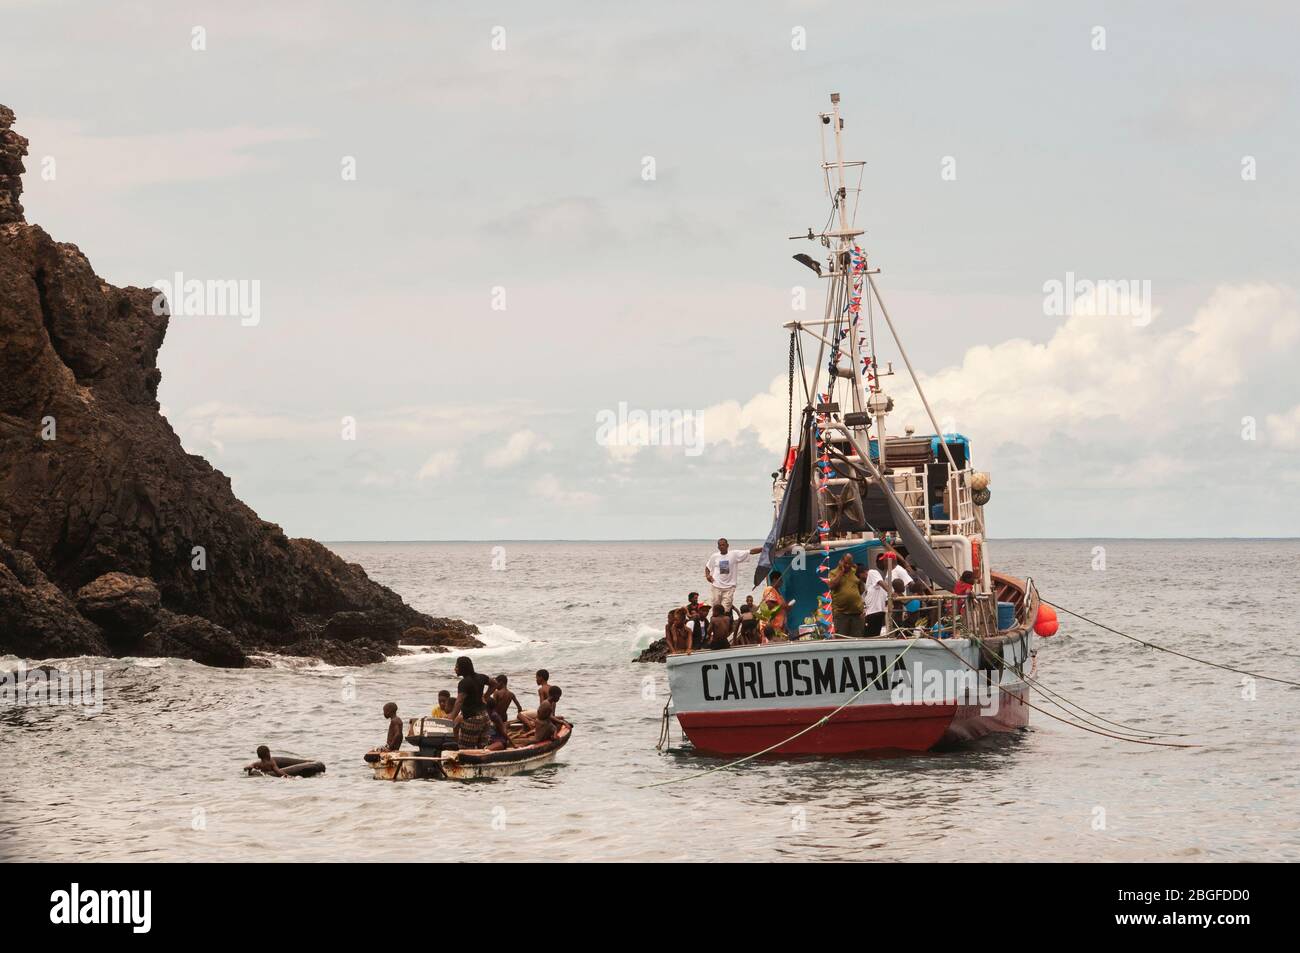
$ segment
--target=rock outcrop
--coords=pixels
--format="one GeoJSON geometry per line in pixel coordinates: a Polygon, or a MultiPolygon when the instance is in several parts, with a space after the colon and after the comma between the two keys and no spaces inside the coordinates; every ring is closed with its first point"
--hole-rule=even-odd
{"type": "Polygon", "coordinates": [[[76,595],[76,607],[83,616],[101,628],[111,645],[125,652],[133,649],[141,636],[151,629],[158,618],[161,605],[161,596],[157,586],[149,579],[112,571],[101,576],[79,589],[76,595]]]}
{"type": "Polygon", "coordinates": [[[23,208],[19,201],[22,188],[21,178],[24,168],[22,160],[27,151],[28,141],[10,129],[15,117],[11,109],[0,104],[0,224],[23,221],[23,208]]]}
{"type": "Polygon", "coordinates": [[[109,649],[99,629],[79,614],[70,599],[41,572],[30,554],[12,549],[0,541],[0,650],[31,658],[61,657],[109,654],[109,649]]]}
{"type": "Polygon", "coordinates": [[[670,652],[666,638],[662,638],[653,642],[638,655],[633,661],[644,663],[664,663],[670,652]]]}
{"type": "Polygon", "coordinates": [[[162,374],[155,364],[170,318],[154,312],[154,289],[115,287],[100,279],[77,246],[54,241],[41,227],[25,223],[19,201],[26,140],[9,129],[14,113],[0,105],[0,547],[0,650],[38,657],[84,654],[173,654],[221,665],[242,665],[248,651],[349,653],[333,647],[365,642],[367,659],[395,646],[406,629],[421,628],[455,646],[478,646],[473,625],[428,617],[314,540],[290,538],[234,497],[229,479],[201,457],[186,453],[155,399],[162,374]]]}
{"type": "Polygon", "coordinates": [[[172,657],[188,658],[210,666],[236,668],[248,666],[249,661],[240,643],[230,631],[201,617],[181,615],[162,610],[154,627],[135,644],[131,654],[143,656],[172,657]]]}
{"type": "Polygon", "coordinates": [[[399,640],[404,645],[441,647],[445,651],[450,648],[470,648],[479,647],[482,643],[474,636],[479,632],[476,627],[458,620],[443,618],[432,618],[433,628],[413,627],[406,629],[399,640]]]}

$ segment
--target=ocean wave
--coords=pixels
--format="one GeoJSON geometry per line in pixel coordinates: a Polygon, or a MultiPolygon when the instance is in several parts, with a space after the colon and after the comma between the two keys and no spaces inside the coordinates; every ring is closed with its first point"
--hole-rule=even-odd
{"type": "Polygon", "coordinates": [[[324,672],[353,667],[332,665],[314,657],[281,655],[276,653],[265,652],[261,653],[251,653],[247,657],[268,663],[271,669],[307,672],[324,672]]]}
{"type": "Polygon", "coordinates": [[[0,659],[0,671],[7,670],[12,671],[17,669],[20,665],[28,670],[43,666],[48,666],[56,668],[89,667],[86,663],[94,663],[95,667],[104,667],[124,660],[114,658],[95,656],[52,657],[41,659],[30,659],[12,655],[2,655],[0,659]]]}
{"type": "Polygon", "coordinates": [[[631,640],[632,648],[637,651],[644,650],[653,642],[663,637],[663,630],[643,623],[639,623],[631,640]]]}
{"type": "Polygon", "coordinates": [[[479,638],[484,644],[484,649],[472,650],[481,652],[487,649],[514,647],[525,644],[531,640],[523,636],[506,626],[498,624],[486,624],[479,627],[480,631],[479,638]]]}
{"type": "Polygon", "coordinates": [[[447,660],[450,665],[458,655],[466,655],[472,658],[498,655],[513,651],[534,641],[523,636],[509,627],[498,624],[484,624],[479,626],[479,638],[484,644],[483,648],[461,649],[453,648],[448,652],[441,652],[432,647],[409,645],[400,646],[410,654],[389,657],[388,662],[400,666],[422,665],[439,660],[447,660]]]}

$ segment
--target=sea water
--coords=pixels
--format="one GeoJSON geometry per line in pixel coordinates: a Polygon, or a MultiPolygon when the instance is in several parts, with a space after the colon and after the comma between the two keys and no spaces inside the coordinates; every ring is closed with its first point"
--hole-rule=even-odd
{"type": "MultiPolygon", "coordinates": [[[[1300,689],[1195,664],[1101,631],[1062,613],[1060,634],[1036,642],[1041,683],[1103,717],[1199,747],[1164,749],[1090,734],[1033,711],[1030,730],[948,752],[836,761],[810,758],[761,760],[695,780],[684,779],[725,761],[654,749],[668,692],[663,665],[632,664],[636,652],[661,635],[667,610],[704,586],[708,541],[667,542],[339,543],[331,547],[424,611],[478,623],[488,647],[470,652],[480,671],[505,674],[524,705],[534,704],[534,671],[544,666],[564,692],[559,710],[576,728],[556,763],[527,776],[471,783],[375,781],[360,756],[384,739],[383,703],[394,700],[405,718],[427,713],[440,689],[454,690],[453,653],[408,655],[365,668],[339,668],[299,659],[271,658],[272,668],[222,671],[179,660],[79,660],[57,663],[103,673],[102,711],[66,704],[0,705],[0,858],[36,860],[451,860],[460,858],[582,860],[1299,860],[1300,851],[1300,689]],[[263,742],[275,752],[322,759],[329,770],[312,779],[246,778],[240,770],[263,742]]],[[[1005,540],[988,546],[998,569],[1033,578],[1046,598],[1152,642],[1231,666],[1300,681],[1300,634],[1295,612],[1300,541],[1005,540]]]]}

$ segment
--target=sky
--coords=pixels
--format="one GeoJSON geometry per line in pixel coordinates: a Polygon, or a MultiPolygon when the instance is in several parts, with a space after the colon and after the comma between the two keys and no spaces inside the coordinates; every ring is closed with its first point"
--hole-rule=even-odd
{"type": "MultiPolygon", "coordinates": [[[[866,159],[857,221],[884,297],[940,422],[970,437],[976,466],[990,473],[989,535],[1005,537],[1300,536],[1300,265],[1300,63],[1293,53],[1300,13],[1293,3],[765,3],[704,4],[21,2],[0,0],[0,96],[31,143],[23,198],[28,220],[79,246],[106,281],[146,287],[161,281],[238,282],[249,308],[174,315],[161,354],[160,403],[186,447],[227,474],[242,500],[290,533],[330,540],[763,537],[772,519],[770,476],[780,463],[786,435],[786,321],[818,315],[823,287],[789,256],[818,249],[788,239],[826,222],[817,116],[841,93],[847,158],[866,159]],[[1048,299],[1066,281],[1131,281],[1146,305],[1138,313],[1079,296],[1064,312],[1048,299]],[[638,446],[642,431],[601,428],[621,410],[678,414],[668,446],[638,446]]],[[[930,431],[895,352],[890,427],[930,431]]]]}

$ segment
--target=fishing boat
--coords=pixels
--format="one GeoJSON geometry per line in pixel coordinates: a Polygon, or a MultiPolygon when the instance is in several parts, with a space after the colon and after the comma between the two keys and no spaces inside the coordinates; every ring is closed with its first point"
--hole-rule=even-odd
{"type": "Polygon", "coordinates": [[[460,750],[455,743],[453,724],[447,719],[422,718],[409,720],[406,741],[416,747],[413,751],[377,751],[368,753],[366,757],[377,780],[466,780],[507,777],[532,771],[554,761],[558,753],[567,743],[572,733],[571,723],[556,719],[557,730],[553,739],[542,743],[532,742],[533,729],[519,720],[506,723],[513,746],[500,750],[474,749],[460,750]]]}
{"type": "Polygon", "coordinates": [[[695,751],[719,755],[779,754],[849,755],[881,751],[918,751],[1028,726],[1026,695],[1036,657],[1031,637],[1041,606],[1032,581],[992,571],[984,511],[991,498],[989,474],[974,469],[968,437],[941,429],[883,300],[856,221],[865,162],[844,160],[840,97],[832,93],[830,111],[820,113],[823,176],[832,208],[823,231],[794,236],[820,245],[820,257],[802,253],[793,256],[827,285],[822,318],[788,322],[790,425],[783,465],[773,476],[773,522],[754,570],[755,587],[780,572],[780,592],[790,607],[784,631],[768,641],[668,656],[667,670],[671,699],[664,718],[675,717],[695,751]],[[918,586],[899,597],[890,590],[883,629],[873,637],[835,632],[828,578],[846,553],[860,566],[873,567],[885,551],[907,565],[918,586]],[[898,432],[889,419],[896,406],[884,383],[894,376],[893,361],[877,360],[888,349],[902,359],[932,433],[898,432]],[[803,410],[796,415],[795,394],[803,394],[803,410]]]}

